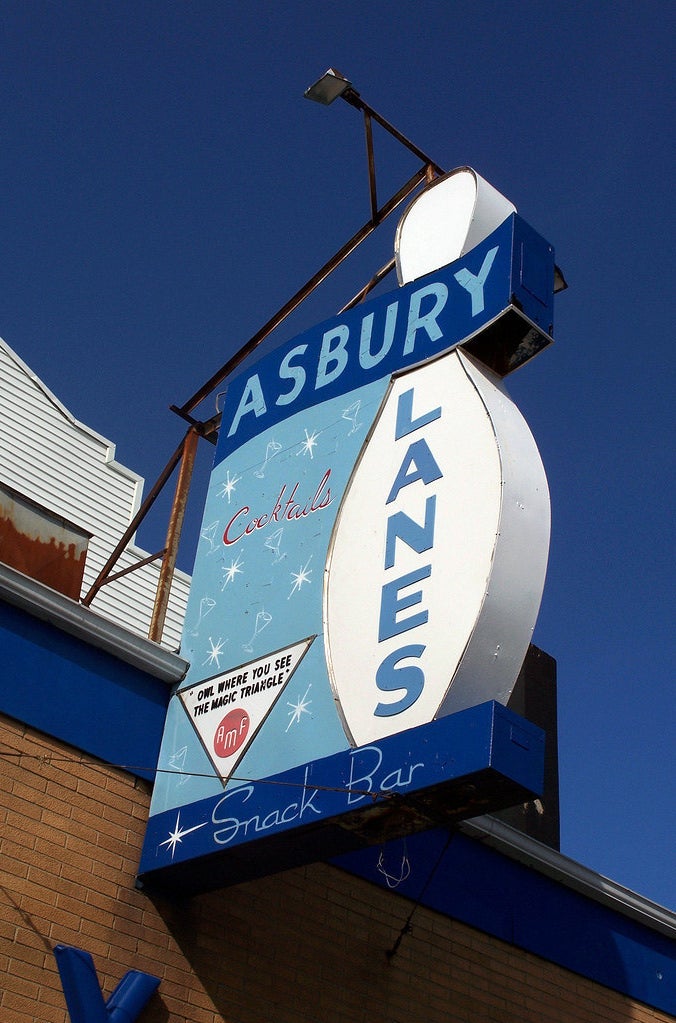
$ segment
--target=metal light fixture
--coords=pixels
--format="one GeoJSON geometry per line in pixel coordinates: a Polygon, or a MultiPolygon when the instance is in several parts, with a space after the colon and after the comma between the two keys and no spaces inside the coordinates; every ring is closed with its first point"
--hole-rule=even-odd
{"type": "Polygon", "coordinates": [[[329,105],[347,90],[352,88],[352,84],[339,72],[333,68],[329,68],[321,78],[320,78],[304,92],[304,97],[325,105],[329,105]]]}
{"type": "MultiPolygon", "coordinates": [[[[366,103],[348,79],[334,68],[330,68],[304,92],[305,97],[323,105],[329,105],[339,97],[363,114],[366,139],[370,208],[370,218],[312,278],[266,323],[197,391],[181,407],[171,406],[171,410],[193,425],[198,423],[191,415],[192,411],[265,340],[302,301],[320,284],[403,202],[423,183],[429,184],[436,176],[444,174],[444,169],[366,103]],[[376,191],[375,160],[372,135],[373,120],[419,159],[423,164],[396,193],[385,202],[379,203],[376,191]]],[[[393,257],[341,311],[350,308],[365,297],[394,266],[393,257]]]]}

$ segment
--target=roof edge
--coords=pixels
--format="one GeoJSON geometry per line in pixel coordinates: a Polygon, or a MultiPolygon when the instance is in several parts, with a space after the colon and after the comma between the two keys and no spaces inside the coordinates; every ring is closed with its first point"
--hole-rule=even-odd
{"type": "Polygon", "coordinates": [[[183,678],[189,666],[186,660],[149,639],[128,630],[41,583],[0,562],[0,599],[42,620],[50,623],[81,640],[106,652],[136,668],[170,685],[174,684],[183,678]]]}
{"type": "Polygon", "coordinates": [[[676,939],[676,913],[636,893],[592,870],[510,826],[488,815],[484,815],[461,823],[459,828],[466,836],[485,843],[506,856],[560,883],[584,896],[628,917],[672,939],[676,939]]]}
{"type": "MultiPolygon", "coordinates": [[[[108,465],[115,471],[137,484],[136,490],[143,489],[145,478],[116,459],[116,444],[76,418],[43,381],[25,362],[4,339],[0,336],[0,346],[10,358],[55,407],[70,423],[72,427],[88,435],[102,446],[105,450],[104,464],[108,465]]],[[[135,503],[140,503],[140,496],[135,503]]]]}

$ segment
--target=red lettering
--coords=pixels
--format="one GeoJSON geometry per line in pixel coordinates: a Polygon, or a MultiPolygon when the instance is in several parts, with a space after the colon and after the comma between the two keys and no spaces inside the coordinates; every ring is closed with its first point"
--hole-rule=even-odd
{"type": "Polygon", "coordinates": [[[282,503],[287,489],[287,484],[283,485],[271,510],[251,519],[246,526],[242,527],[240,519],[250,513],[250,506],[244,506],[237,511],[228,522],[223,533],[223,543],[227,546],[233,545],[245,536],[249,536],[273,522],[286,521],[290,522],[297,521],[329,506],[332,501],[331,491],[327,484],[331,475],[331,470],[327,469],[312,499],[301,505],[296,502],[296,495],[300,485],[297,481],[293,486],[289,497],[282,503]]]}
{"type": "Polygon", "coordinates": [[[245,506],[235,513],[235,514],[228,523],[223,534],[223,543],[226,545],[230,545],[235,543],[244,535],[245,529],[235,537],[230,537],[230,530],[237,518],[241,515],[246,515],[250,510],[249,506],[245,506]]]}

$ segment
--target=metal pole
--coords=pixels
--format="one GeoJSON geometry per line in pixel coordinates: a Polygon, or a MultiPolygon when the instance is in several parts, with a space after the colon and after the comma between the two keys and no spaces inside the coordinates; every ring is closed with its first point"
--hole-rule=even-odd
{"type": "Polygon", "coordinates": [[[193,427],[186,434],[183,446],[183,454],[167,531],[164,556],[162,561],[149,632],[149,639],[159,643],[162,638],[180,538],[187,502],[199,436],[198,430],[193,427]]]}
{"type": "Polygon", "coordinates": [[[426,164],[430,165],[436,174],[441,175],[445,173],[442,167],[434,161],[362,99],[355,89],[349,88],[340,97],[350,105],[370,116],[398,141],[426,164]]]}
{"type": "Polygon", "coordinates": [[[370,198],[371,216],[374,223],[378,222],[378,213],[376,184],[375,161],[373,146],[372,127],[370,114],[364,110],[364,121],[368,169],[370,198]]]}
{"type": "Polygon", "coordinates": [[[351,309],[358,304],[393,270],[396,264],[396,260],[393,256],[382,268],[380,268],[367,284],[347,303],[339,310],[339,315],[351,309]]]}

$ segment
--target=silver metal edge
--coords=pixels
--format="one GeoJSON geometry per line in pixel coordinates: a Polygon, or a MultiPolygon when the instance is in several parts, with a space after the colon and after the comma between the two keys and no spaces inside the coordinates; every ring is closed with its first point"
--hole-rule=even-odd
{"type": "Polygon", "coordinates": [[[31,614],[37,618],[51,623],[68,633],[171,685],[181,680],[188,670],[189,663],[177,654],[103,617],[95,612],[37,581],[5,565],[0,563],[0,599],[31,614]]]}
{"type": "Polygon", "coordinates": [[[676,913],[585,867],[561,853],[541,843],[510,826],[488,815],[484,815],[461,823],[459,827],[462,833],[486,844],[514,860],[613,910],[671,938],[676,938],[676,913]]]}

